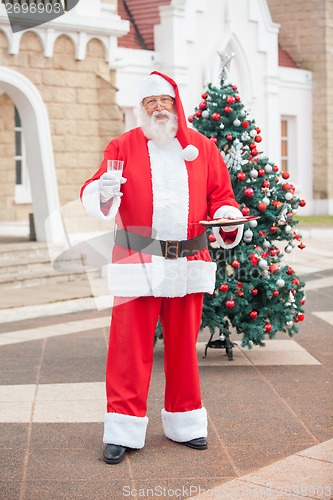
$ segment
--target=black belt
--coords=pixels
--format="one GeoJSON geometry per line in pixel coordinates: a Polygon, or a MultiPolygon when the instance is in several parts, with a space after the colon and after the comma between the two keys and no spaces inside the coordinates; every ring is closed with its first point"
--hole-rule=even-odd
{"type": "Polygon", "coordinates": [[[194,238],[187,240],[183,240],[179,241],[175,240],[160,240],[144,236],[121,229],[118,229],[116,234],[115,243],[126,248],[152,255],[162,256],[166,259],[175,259],[182,257],[193,256],[199,251],[203,250],[207,245],[207,237],[205,232],[194,238]]]}

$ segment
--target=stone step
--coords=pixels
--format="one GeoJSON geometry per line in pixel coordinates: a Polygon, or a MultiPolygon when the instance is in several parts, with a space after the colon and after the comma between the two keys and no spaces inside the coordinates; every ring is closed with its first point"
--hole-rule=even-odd
{"type": "MultiPolygon", "coordinates": [[[[11,276],[0,276],[0,290],[30,287],[49,284],[63,283],[67,282],[84,280],[88,279],[86,273],[78,272],[80,273],[58,273],[54,271],[49,273],[46,272],[42,273],[19,274],[11,276]]],[[[90,278],[99,277],[100,275],[100,270],[90,271],[89,276],[90,278]]]]}
{"type": "MultiPolygon", "coordinates": [[[[87,279],[86,271],[82,268],[79,256],[67,260],[64,258],[61,264],[61,271],[54,269],[50,258],[48,245],[45,243],[26,242],[14,244],[0,245],[0,289],[7,289],[27,287],[71,281],[87,279]]],[[[100,276],[100,269],[90,271],[96,277],[100,276]]],[[[57,255],[57,247],[51,249],[53,255],[57,255]]]]}

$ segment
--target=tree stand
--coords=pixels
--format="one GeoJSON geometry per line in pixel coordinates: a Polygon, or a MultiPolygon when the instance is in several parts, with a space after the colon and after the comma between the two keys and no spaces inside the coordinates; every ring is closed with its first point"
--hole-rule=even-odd
{"type": "Polygon", "coordinates": [[[204,358],[207,357],[207,352],[208,348],[220,349],[225,348],[227,356],[229,361],[233,361],[233,347],[238,345],[237,344],[232,342],[229,337],[229,334],[222,330],[224,329],[220,327],[219,332],[219,339],[213,341],[212,339],[214,335],[215,332],[212,333],[208,342],[206,345],[205,350],[204,358]]]}

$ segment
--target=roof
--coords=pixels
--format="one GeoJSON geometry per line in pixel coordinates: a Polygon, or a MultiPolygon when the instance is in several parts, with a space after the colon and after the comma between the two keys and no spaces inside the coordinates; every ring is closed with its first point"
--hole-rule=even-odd
{"type": "Polygon", "coordinates": [[[118,0],[118,13],[122,19],[130,20],[130,32],[126,35],[118,39],[118,43],[119,47],[137,49],[154,50],[154,25],[159,24],[160,20],[159,11],[159,7],[165,5],[169,5],[172,0],[118,0]]]}
{"type": "MultiPolygon", "coordinates": [[[[118,46],[124,48],[154,50],[154,26],[160,23],[159,7],[165,5],[169,5],[172,0],[118,0],[118,13],[122,19],[130,20],[130,30],[128,34],[118,39],[118,46]]],[[[279,45],[279,66],[298,68],[298,66],[286,50],[279,45]]]]}
{"type": "Polygon", "coordinates": [[[298,68],[298,66],[294,60],[292,58],[289,53],[285,50],[279,45],[279,55],[278,53],[279,61],[279,66],[288,67],[298,68]]]}

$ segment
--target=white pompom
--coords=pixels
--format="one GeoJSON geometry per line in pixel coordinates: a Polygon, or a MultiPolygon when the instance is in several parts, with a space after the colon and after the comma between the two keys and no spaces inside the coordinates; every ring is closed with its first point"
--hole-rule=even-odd
{"type": "Polygon", "coordinates": [[[187,161],[191,161],[195,160],[198,156],[199,155],[199,151],[198,148],[191,144],[190,144],[183,149],[182,154],[182,158],[187,161]]]}

